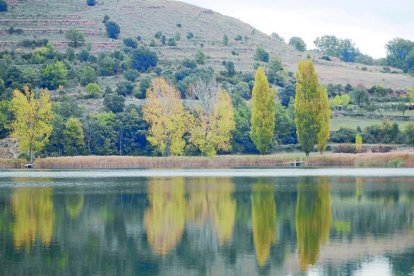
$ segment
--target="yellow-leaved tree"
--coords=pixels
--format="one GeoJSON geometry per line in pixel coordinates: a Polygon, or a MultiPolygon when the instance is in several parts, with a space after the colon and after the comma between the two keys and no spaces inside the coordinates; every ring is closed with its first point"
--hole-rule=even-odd
{"type": "Polygon", "coordinates": [[[191,88],[192,95],[196,101],[191,118],[189,130],[190,134],[190,142],[196,146],[200,150],[203,155],[208,156],[216,155],[218,150],[229,150],[231,145],[232,132],[235,128],[234,112],[231,98],[227,91],[218,88],[214,82],[197,81],[191,88]]]}
{"type": "Polygon", "coordinates": [[[261,66],[257,70],[255,77],[255,83],[252,94],[252,103],[251,107],[252,111],[251,120],[251,128],[250,137],[261,154],[264,154],[268,152],[272,143],[275,126],[275,98],[276,90],[270,87],[266,75],[265,71],[261,66]]]}
{"type": "Polygon", "coordinates": [[[183,104],[181,98],[180,93],[163,78],[155,78],[152,83],[152,87],[147,91],[146,102],[143,107],[143,113],[144,119],[149,125],[149,133],[146,139],[165,156],[174,155],[182,155],[185,144],[183,137],[185,130],[185,113],[183,104]]]}
{"type": "Polygon", "coordinates": [[[51,97],[50,93],[47,89],[41,90],[37,96],[35,91],[30,91],[29,87],[24,87],[24,91],[15,90],[13,93],[13,98],[11,102],[11,109],[14,114],[15,119],[10,126],[12,137],[18,140],[20,152],[24,152],[29,151],[30,163],[32,163],[34,153],[44,148],[44,146],[48,143],[52,130],[51,120],[53,119],[54,115],[52,109],[51,97]]]}
{"type": "Polygon", "coordinates": [[[325,86],[321,86],[318,88],[319,100],[319,127],[317,135],[317,145],[318,149],[321,154],[325,151],[327,143],[330,137],[330,124],[331,112],[327,89],[325,86]]]}

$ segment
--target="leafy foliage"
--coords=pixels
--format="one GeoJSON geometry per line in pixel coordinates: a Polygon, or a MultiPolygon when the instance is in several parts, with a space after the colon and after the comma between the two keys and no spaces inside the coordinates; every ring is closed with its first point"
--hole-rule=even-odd
{"type": "Polygon", "coordinates": [[[116,22],[110,21],[106,21],[105,24],[106,29],[108,37],[114,39],[118,39],[120,32],[120,27],[116,22]]]}
{"type": "Polygon", "coordinates": [[[141,47],[141,48],[134,50],[132,54],[132,68],[133,68],[141,72],[144,72],[153,67],[156,67],[158,62],[158,58],[156,53],[152,51],[147,48],[141,47]]]}
{"type": "Polygon", "coordinates": [[[251,138],[259,152],[263,154],[268,152],[272,143],[275,126],[275,89],[270,87],[266,77],[265,70],[260,66],[256,72],[255,83],[252,94],[252,105],[251,128],[251,138]]]}
{"type": "Polygon", "coordinates": [[[71,117],[67,121],[63,130],[63,144],[64,154],[73,156],[75,155],[79,155],[83,153],[84,143],[84,133],[81,122],[76,118],[71,117]]]}
{"type": "Polygon", "coordinates": [[[293,46],[296,50],[303,52],[306,51],[306,44],[302,38],[294,36],[295,37],[291,37],[289,41],[289,45],[293,46]]]}
{"type": "Polygon", "coordinates": [[[261,47],[259,47],[256,49],[255,60],[265,62],[267,62],[265,63],[269,62],[269,57],[270,57],[268,52],[267,52],[261,47]]]}
{"type": "Polygon", "coordinates": [[[79,30],[75,29],[68,30],[65,34],[66,39],[69,41],[69,46],[72,47],[76,48],[81,46],[85,43],[85,39],[84,36],[79,30]]]}
{"type": "Polygon", "coordinates": [[[34,91],[30,91],[28,87],[25,87],[23,93],[17,90],[13,91],[13,98],[11,102],[11,109],[14,114],[15,118],[11,125],[12,137],[19,141],[19,148],[21,153],[29,150],[30,161],[32,164],[33,160],[33,152],[36,152],[44,148],[47,143],[52,131],[51,121],[53,118],[52,106],[50,98],[50,92],[47,90],[42,90],[37,98],[34,91]]]}
{"type": "Polygon", "coordinates": [[[56,89],[61,85],[65,85],[67,81],[67,71],[63,63],[59,61],[56,62],[48,65],[43,69],[42,74],[42,86],[51,90],[55,90],[56,89]]]}

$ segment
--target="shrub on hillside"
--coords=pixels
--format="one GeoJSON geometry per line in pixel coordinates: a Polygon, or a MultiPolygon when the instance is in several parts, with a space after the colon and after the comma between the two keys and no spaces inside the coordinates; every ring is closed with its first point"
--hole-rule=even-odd
{"type": "Polygon", "coordinates": [[[137,41],[131,38],[127,38],[123,40],[123,42],[126,47],[130,47],[131,48],[136,49],[138,44],[137,41]]]}
{"type": "Polygon", "coordinates": [[[96,5],[96,1],[94,0],[87,0],[86,2],[88,6],[95,6],[96,5]]]}
{"type": "Polygon", "coordinates": [[[8,11],[8,7],[7,3],[2,0],[0,0],[0,12],[6,12],[8,11]]]}
{"type": "Polygon", "coordinates": [[[151,68],[157,66],[158,60],[157,54],[147,48],[141,47],[141,48],[134,50],[132,54],[132,67],[137,70],[141,72],[146,71],[151,68]]]}
{"type": "Polygon", "coordinates": [[[93,83],[97,81],[97,73],[95,69],[89,65],[86,65],[80,70],[79,75],[79,81],[82,86],[84,86],[90,83],[93,83]]]}
{"type": "Polygon", "coordinates": [[[104,96],[104,105],[107,111],[110,111],[114,113],[119,113],[123,111],[125,107],[125,97],[118,95],[114,93],[110,93],[104,96]]]}
{"type": "Polygon", "coordinates": [[[341,144],[333,146],[333,152],[336,153],[356,153],[356,148],[354,144],[341,144]]]}
{"type": "Polygon", "coordinates": [[[114,39],[118,39],[120,32],[120,27],[116,22],[110,21],[106,21],[105,24],[106,29],[108,37],[114,39]]]}
{"type": "Polygon", "coordinates": [[[264,50],[263,48],[259,47],[256,49],[255,60],[265,62],[267,62],[265,63],[269,62],[269,53],[264,50]]]}
{"type": "Polygon", "coordinates": [[[101,92],[101,90],[100,86],[96,83],[90,83],[86,86],[87,98],[98,98],[101,92]]]}

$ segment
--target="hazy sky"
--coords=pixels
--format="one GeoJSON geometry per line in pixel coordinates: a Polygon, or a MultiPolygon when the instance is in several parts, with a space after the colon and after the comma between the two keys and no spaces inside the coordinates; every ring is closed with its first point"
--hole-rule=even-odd
{"type": "Polygon", "coordinates": [[[395,37],[401,37],[414,41],[414,0],[408,0],[312,0],[211,0],[182,0],[188,3],[214,10],[223,14],[235,17],[268,34],[274,32],[284,37],[287,42],[291,36],[301,36],[310,48],[314,47],[313,42],[316,37],[329,34],[342,38],[350,38],[362,52],[377,58],[386,56],[385,44],[395,37]]]}

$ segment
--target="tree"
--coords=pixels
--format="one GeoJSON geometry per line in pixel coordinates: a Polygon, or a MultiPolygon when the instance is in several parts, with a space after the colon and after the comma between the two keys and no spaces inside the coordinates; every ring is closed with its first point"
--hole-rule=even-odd
{"type": "Polygon", "coordinates": [[[2,139],[7,137],[9,133],[9,129],[8,126],[11,122],[13,118],[12,119],[12,115],[10,112],[10,108],[11,102],[6,100],[1,100],[0,103],[0,139],[2,139]]]}
{"type": "Polygon", "coordinates": [[[270,87],[266,77],[265,71],[261,66],[257,70],[255,78],[255,83],[252,94],[252,101],[251,130],[250,135],[254,143],[261,154],[269,152],[273,137],[275,126],[275,96],[276,90],[270,87]]]}
{"type": "Polygon", "coordinates": [[[289,41],[289,45],[293,46],[296,50],[303,52],[306,51],[306,44],[303,40],[302,38],[294,36],[295,37],[291,37],[289,41]]]}
{"type": "Polygon", "coordinates": [[[133,68],[141,72],[144,72],[153,67],[156,67],[158,62],[158,57],[156,53],[148,49],[149,48],[140,47],[140,48],[133,51],[132,56],[132,68],[133,68]]]}
{"type": "Polygon", "coordinates": [[[160,78],[153,79],[152,88],[147,91],[146,102],[143,107],[144,120],[149,124],[149,132],[147,138],[149,142],[161,152],[164,156],[175,155],[182,155],[185,144],[183,137],[185,130],[185,114],[183,105],[180,97],[180,93],[164,79],[160,78]]]}
{"type": "Polygon", "coordinates": [[[101,90],[100,86],[96,83],[89,83],[85,88],[87,93],[87,97],[90,98],[98,98],[101,92],[101,90]]]}
{"type": "Polygon", "coordinates": [[[97,73],[95,69],[91,66],[89,65],[85,65],[87,66],[83,66],[81,70],[79,72],[79,81],[82,86],[86,86],[87,84],[96,82],[97,80],[97,73]]]}
{"type": "Polygon", "coordinates": [[[132,38],[127,38],[123,40],[124,45],[127,47],[129,47],[135,49],[137,48],[138,44],[136,40],[132,38]]]}
{"type": "Polygon", "coordinates": [[[69,46],[72,47],[76,48],[83,45],[85,43],[85,39],[84,36],[79,30],[75,29],[68,30],[65,34],[66,39],[69,41],[69,46]]]}
{"type": "Polygon", "coordinates": [[[225,34],[223,37],[223,44],[224,46],[228,46],[229,42],[229,39],[227,35],[225,34]]]}
{"type": "Polygon", "coordinates": [[[269,62],[269,53],[264,50],[263,48],[259,47],[257,47],[255,56],[255,60],[265,62],[265,63],[269,62]]]}
{"type": "Polygon", "coordinates": [[[347,39],[341,39],[331,35],[326,35],[318,38],[314,42],[315,46],[322,52],[326,55],[338,57],[343,61],[347,62],[351,62],[355,61],[356,57],[361,55],[360,51],[356,48],[354,44],[351,40],[347,39]]]}
{"type": "Polygon", "coordinates": [[[63,133],[63,142],[64,154],[67,155],[73,156],[75,155],[79,155],[83,153],[84,141],[84,133],[81,122],[76,118],[71,117],[67,121],[64,128],[63,133]]]}
{"type": "Polygon", "coordinates": [[[354,103],[361,107],[368,104],[369,102],[369,95],[366,89],[364,88],[356,88],[351,92],[351,96],[353,103],[354,103]]]}
{"type": "Polygon", "coordinates": [[[8,10],[8,6],[6,2],[2,0],[0,0],[0,12],[7,12],[8,10]]]}
{"type": "Polygon", "coordinates": [[[58,61],[56,62],[48,65],[43,69],[42,74],[42,87],[44,87],[53,90],[57,89],[60,85],[65,85],[67,81],[67,71],[63,63],[63,62],[58,61]]]}
{"type": "Polygon", "coordinates": [[[319,106],[319,111],[318,113],[319,117],[318,122],[319,124],[317,138],[317,145],[318,149],[321,154],[325,151],[326,145],[330,137],[330,124],[331,112],[330,105],[328,97],[327,88],[324,86],[319,86],[318,90],[319,98],[318,102],[319,106]]]}
{"type": "Polygon", "coordinates": [[[410,93],[410,98],[411,102],[413,102],[414,104],[414,87],[413,87],[410,93]]]}
{"type": "Polygon", "coordinates": [[[215,156],[218,150],[229,150],[231,145],[232,132],[235,127],[234,114],[233,107],[230,96],[225,90],[218,89],[216,84],[213,82],[207,82],[199,80],[191,88],[192,95],[197,101],[195,108],[193,110],[193,116],[190,117],[191,121],[189,129],[190,135],[190,142],[196,146],[204,156],[215,156]]]}
{"type": "Polygon", "coordinates": [[[30,91],[28,87],[25,87],[23,93],[18,90],[13,91],[13,98],[11,104],[11,110],[14,114],[15,118],[11,125],[12,137],[18,140],[19,144],[20,152],[29,151],[30,163],[33,163],[33,159],[34,153],[44,148],[47,143],[52,131],[51,121],[54,117],[50,96],[50,92],[46,89],[41,91],[37,98],[34,91],[30,91]]]}
{"type": "Polygon", "coordinates": [[[94,0],[87,0],[86,2],[88,6],[95,6],[96,5],[96,1],[94,0]]]}
{"type": "Polygon", "coordinates": [[[201,65],[205,63],[206,57],[204,53],[201,49],[198,49],[195,55],[195,60],[198,64],[202,64],[201,65]]]}
{"type": "Polygon", "coordinates": [[[361,152],[362,148],[363,141],[362,137],[358,132],[355,137],[355,146],[356,152],[361,152]]]}
{"type": "Polygon", "coordinates": [[[125,107],[125,97],[122,96],[114,93],[110,93],[110,94],[105,95],[104,100],[104,105],[107,111],[111,111],[114,113],[118,113],[123,111],[125,107]]]}
{"type": "Polygon", "coordinates": [[[320,118],[319,111],[320,104],[319,104],[318,81],[318,77],[313,64],[311,60],[303,60],[298,65],[298,70],[296,74],[296,86],[295,109],[295,119],[298,141],[302,147],[302,149],[305,153],[307,157],[317,141],[317,136],[319,129],[318,119],[320,118]]]}
{"type": "Polygon", "coordinates": [[[108,37],[114,39],[118,39],[120,32],[120,27],[116,22],[110,21],[106,21],[105,24],[106,29],[108,37]]]}
{"type": "Polygon", "coordinates": [[[399,38],[395,38],[386,44],[387,54],[386,60],[388,65],[391,66],[402,69],[405,72],[409,71],[406,62],[406,58],[410,55],[410,51],[414,49],[414,42],[407,40],[399,38]]]}
{"type": "Polygon", "coordinates": [[[406,143],[411,146],[414,146],[414,124],[410,123],[412,124],[407,125],[406,130],[405,128],[406,143]]]}

